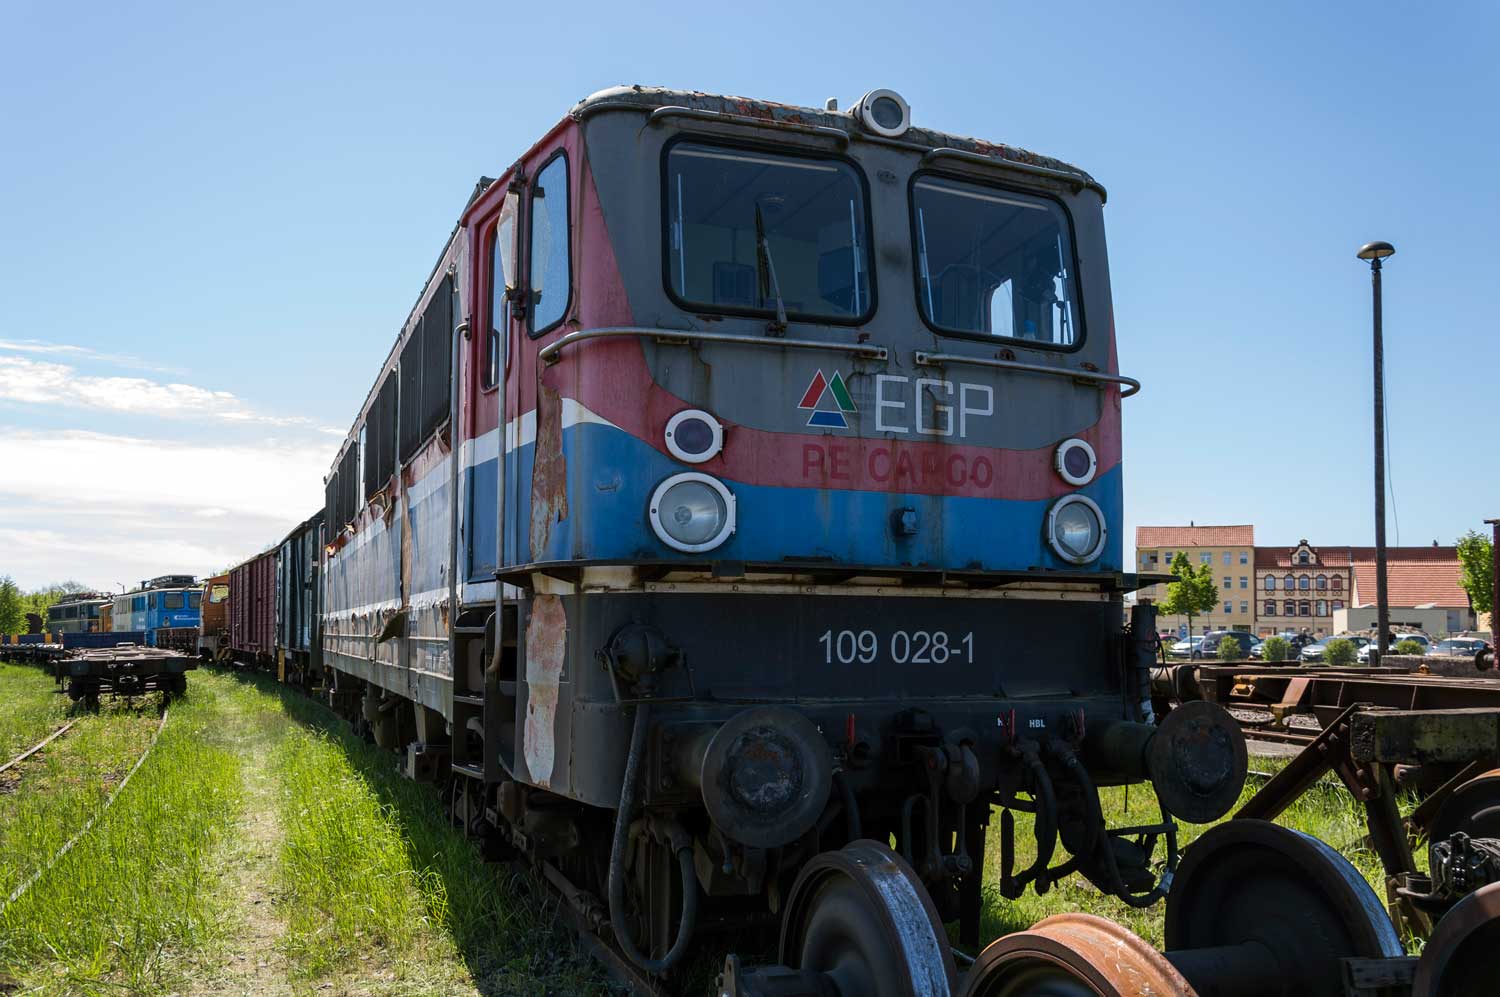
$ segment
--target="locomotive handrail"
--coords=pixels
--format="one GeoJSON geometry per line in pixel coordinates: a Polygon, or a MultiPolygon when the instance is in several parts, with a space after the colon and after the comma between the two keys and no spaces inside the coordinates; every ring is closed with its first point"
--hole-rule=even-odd
{"type": "Polygon", "coordinates": [[[759,127],[772,127],[824,136],[834,139],[847,146],[851,139],[849,133],[835,127],[759,118],[746,115],[739,115],[707,109],[672,105],[657,108],[649,115],[648,124],[657,124],[661,118],[682,117],[759,127]]]}
{"type": "Polygon", "coordinates": [[[1107,202],[1107,191],[1101,184],[1089,177],[1050,168],[949,147],[939,147],[927,152],[922,158],[923,166],[937,159],[951,159],[978,165],[996,166],[1064,182],[1078,189],[1093,189],[1100,194],[1101,202],[1107,202]]]}
{"type": "Polygon", "coordinates": [[[884,347],[865,344],[706,332],[701,331],[642,327],[603,327],[572,332],[561,337],[541,349],[538,354],[539,359],[549,365],[557,362],[562,351],[569,346],[586,341],[600,338],[649,336],[664,342],[717,342],[769,347],[782,347],[839,351],[850,353],[868,359],[885,360],[888,352],[884,347]]]}
{"type": "Polygon", "coordinates": [[[914,357],[916,364],[926,366],[940,366],[947,363],[956,363],[1065,377],[1098,385],[1115,384],[1122,385],[1121,398],[1132,396],[1140,391],[1141,383],[1133,378],[1082,369],[1062,368],[1011,360],[917,351],[914,357]]]}

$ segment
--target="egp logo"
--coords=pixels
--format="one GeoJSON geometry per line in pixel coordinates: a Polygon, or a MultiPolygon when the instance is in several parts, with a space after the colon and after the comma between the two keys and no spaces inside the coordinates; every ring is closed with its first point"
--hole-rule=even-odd
{"type": "MultiPolygon", "coordinates": [[[[876,374],[875,379],[875,431],[881,433],[913,434],[926,436],[967,438],[973,417],[989,417],[994,415],[994,388],[987,384],[951,381],[939,378],[912,378],[900,375],[876,374]],[[933,399],[930,405],[921,404],[924,393],[933,399]]],[[[848,416],[859,412],[840,372],[835,369],[829,377],[820,368],[814,374],[798,405],[799,409],[809,411],[808,427],[849,429],[848,416]]]]}

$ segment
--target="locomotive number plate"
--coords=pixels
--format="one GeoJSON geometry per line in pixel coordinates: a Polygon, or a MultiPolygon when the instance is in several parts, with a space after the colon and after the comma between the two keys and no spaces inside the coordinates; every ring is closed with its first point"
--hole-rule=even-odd
{"type": "Polygon", "coordinates": [[[871,664],[881,659],[898,665],[925,664],[973,663],[975,659],[974,632],[952,633],[941,630],[896,630],[887,634],[880,634],[873,630],[836,630],[829,629],[817,639],[826,664],[871,664]]]}

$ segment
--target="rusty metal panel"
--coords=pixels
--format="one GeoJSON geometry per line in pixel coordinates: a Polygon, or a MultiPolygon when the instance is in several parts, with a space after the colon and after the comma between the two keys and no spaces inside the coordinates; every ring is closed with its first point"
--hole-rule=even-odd
{"type": "Polygon", "coordinates": [[[275,550],[270,550],[232,569],[230,573],[230,598],[229,603],[230,647],[235,654],[251,656],[269,655],[274,651],[275,635],[275,550]]]}

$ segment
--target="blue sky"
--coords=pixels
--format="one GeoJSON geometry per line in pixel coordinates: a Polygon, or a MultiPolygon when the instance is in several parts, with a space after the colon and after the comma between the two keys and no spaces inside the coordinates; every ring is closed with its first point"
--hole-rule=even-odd
{"type": "Polygon", "coordinates": [[[264,547],[320,504],[320,478],[478,175],[496,175],[584,94],[622,81],[706,89],[815,105],[887,85],[906,95],[920,124],[1022,146],[1079,164],[1104,182],[1121,370],[1146,384],[1125,406],[1127,523],[1254,522],[1260,542],[1372,543],[1368,270],[1352,253],[1371,238],[1397,245],[1385,282],[1392,477],[1402,543],[1444,542],[1500,512],[1500,466],[1494,461],[1495,321],[1490,303],[1500,202],[1492,177],[1500,157],[1500,7],[1485,1],[1425,7],[1361,3],[860,5],[823,11],[811,5],[442,4],[70,5],[21,1],[5,5],[0,82],[6,152],[0,160],[0,571],[29,586],[67,577],[106,587],[167,570],[210,571],[264,547]]]}

